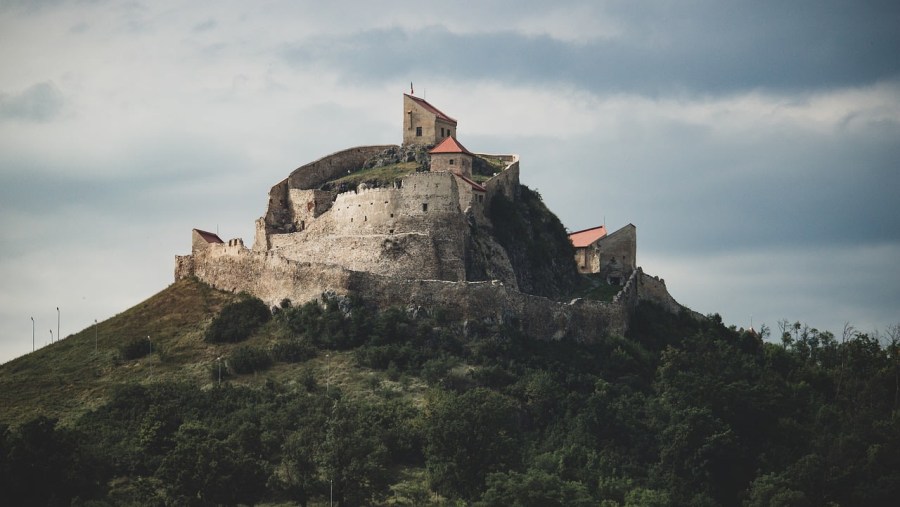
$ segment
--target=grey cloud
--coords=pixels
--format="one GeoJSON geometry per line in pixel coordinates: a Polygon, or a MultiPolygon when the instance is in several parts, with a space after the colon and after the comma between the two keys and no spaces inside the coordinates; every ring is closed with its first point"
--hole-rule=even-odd
{"type": "Polygon", "coordinates": [[[15,119],[41,122],[51,120],[61,112],[65,103],[64,97],[57,87],[51,82],[41,82],[33,85],[21,92],[12,94],[0,93],[0,120],[7,119],[15,119]]]}
{"type": "Polygon", "coordinates": [[[412,31],[399,28],[367,31],[343,36],[319,37],[298,42],[283,51],[286,59],[297,64],[323,64],[333,66],[353,80],[394,80],[399,76],[421,76],[430,79],[498,79],[543,84],[567,83],[594,92],[634,92],[652,95],[675,93],[721,94],[752,89],[793,90],[854,86],[900,76],[900,59],[896,50],[900,45],[900,4],[884,2],[845,6],[841,3],[700,3],[689,9],[665,3],[653,5],[626,3],[611,15],[625,25],[621,36],[582,43],[564,41],[545,36],[528,36],[508,30],[457,35],[438,25],[412,31]]]}

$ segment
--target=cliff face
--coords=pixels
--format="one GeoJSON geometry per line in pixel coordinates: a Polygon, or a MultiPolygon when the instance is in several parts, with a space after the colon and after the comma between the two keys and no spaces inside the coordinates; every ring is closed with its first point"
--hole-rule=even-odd
{"type": "Polygon", "coordinates": [[[488,216],[492,224],[493,237],[503,249],[514,273],[519,290],[526,293],[557,299],[572,293],[580,280],[574,260],[574,250],[560,221],[544,204],[539,194],[523,185],[518,185],[516,199],[511,200],[500,194],[492,199],[488,212],[488,216]]]}

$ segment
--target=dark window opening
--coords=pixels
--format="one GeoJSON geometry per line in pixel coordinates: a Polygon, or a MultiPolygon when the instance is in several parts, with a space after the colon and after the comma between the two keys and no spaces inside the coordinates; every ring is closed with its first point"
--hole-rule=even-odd
{"type": "Polygon", "coordinates": [[[394,218],[394,214],[392,212],[390,215],[390,218],[394,218]]]}
{"type": "Polygon", "coordinates": [[[421,137],[422,135],[422,127],[416,127],[416,135],[417,137],[421,137]]]}
{"type": "Polygon", "coordinates": [[[427,212],[428,208],[428,204],[427,203],[423,203],[422,206],[422,210],[423,212],[427,212]]]}
{"type": "Polygon", "coordinates": [[[449,165],[454,165],[454,159],[451,158],[449,161],[449,165]]]}
{"type": "Polygon", "coordinates": [[[389,229],[389,234],[393,234],[394,233],[394,229],[389,229]]]}
{"type": "Polygon", "coordinates": [[[441,137],[444,137],[444,128],[441,128],[441,137]]]}

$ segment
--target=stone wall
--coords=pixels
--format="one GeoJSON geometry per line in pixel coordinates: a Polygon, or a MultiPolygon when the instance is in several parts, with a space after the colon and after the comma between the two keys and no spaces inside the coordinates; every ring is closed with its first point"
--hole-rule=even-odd
{"type": "Polygon", "coordinates": [[[348,149],[337,152],[302,166],[292,172],[287,179],[290,188],[307,189],[317,188],[323,184],[344,175],[349,171],[361,168],[366,160],[395,145],[379,145],[375,146],[361,146],[348,149]]]}
{"type": "Polygon", "coordinates": [[[268,235],[268,247],[286,258],[300,262],[314,262],[338,265],[356,271],[369,271],[380,275],[451,280],[465,280],[465,249],[468,226],[459,206],[459,184],[463,183],[450,173],[423,172],[408,175],[395,187],[367,189],[363,188],[337,195],[328,212],[308,222],[302,231],[268,235]]]}
{"type": "MultiPolygon", "coordinates": [[[[588,266],[592,269],[599,267],[599,271],[592,271],[601,273],[611,284],[623,284],[627,276],[636,269],[636,226],[629,224],[620,229],[598,240],[588,247],[590,251],[588,266]]],[[[576,256],[576,262],[580,260],[576,256]]]]}
{"type": "Polygon", "coordinates": [[[484,156],[496,158],[503,160],[508,163],[506,169],[497,175],[486,181],[483,185],[487,191],[484,204],[485,209],[489,209],[491,198],[498,193],[503,193],[510,201],[515,200],[520,181],[519,157],[516,155],[482,155],[484,156]]]}
{"type": "Polygon", "coordinates": [[[436,172],[447,171],[456,173],[472,179],[472,161],[473,157],[464,153],[432,153],[430,163],[430,171],[436,172]]]}

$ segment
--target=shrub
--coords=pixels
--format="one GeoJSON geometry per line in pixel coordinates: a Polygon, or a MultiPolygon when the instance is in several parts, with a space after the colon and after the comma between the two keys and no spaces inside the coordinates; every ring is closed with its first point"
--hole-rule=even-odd
{"type": "Polygon", "coordinates": [[[120,356],[125,360],[130,360],[144,357],[150,353],[150,344],[146,338],[133,338],[120,346],[119,349],[120,356]]]}
{"type": "Polygon", "coordinates": [[[227,365],[229,371],[238,374],[246,374],[264,370],[269,368],[272,364],[272,359],[266,351],[256,347],[242,346],[235,349],[229,357],[227,365]]]}
{"type": "Polygon", "coordinates": [[[250,297],[225,306],[211,324],[205,334],[204,340],[208,342],[217,343],[227,342],[234,343],[242,341],[249,337],[253,332],[270,319],[271,315],[267,305],[258,299],[250,297]]]}
{"type": "Polygon", "coordinates": [[[317,350],[312,344],[305,340],[294,339],[290,340],[277,342],[273,347],[271,353],[272,358],[276,361],[291,363],[302,362],[317,356],[317,350]]]}

